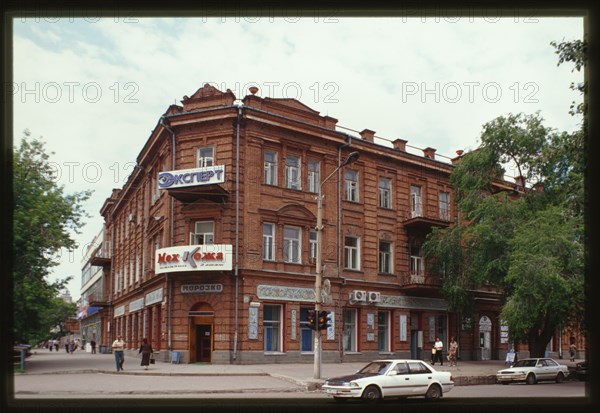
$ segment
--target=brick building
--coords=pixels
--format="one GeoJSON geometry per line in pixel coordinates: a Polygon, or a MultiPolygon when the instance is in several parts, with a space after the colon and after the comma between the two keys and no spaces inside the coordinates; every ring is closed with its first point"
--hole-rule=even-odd
{"type": "Polygon", "coordinates": [[[313,331],[307,327],[307,314],[315,305],[315,279],[317,194],[322,180],[334,172],[323,186],[323,308],[333,313],[332,326],[322,333],[322,349],[324,362],[368,360],[385,356],[427,358],[436,335],[446,343],[451,335],[458,338],[462,359],[503,358],[509,344],[499,320],[500,301],[494,291],[476,290],[477,314],[473,320],[448,312],[447,304],[439,294],[440,278],[426,269],[421,246],[431,227],[452,225],[458,219],[449,184],[452,162],[436,159],[435,148],[425,148],[422,154],[408,153],[406,140],[396,139],[390,147],[374,142],[375,132],[366,129],[357,134],[344,133],[334,118],[320,114],[294,99],[260,98],[254,89],[239,102],[231,91],[222,92],[207,84],[179,105],[171,105],[156,125],[138,157],[136,167],[122,189],[115,189],[100,211],[106,220],[105,238],[110,241],[111,265],[105,269],[104,295],[110,302],[111,319],[104,328],[102,341],[108,343],[121,332],[129,349],[137,349],[142,338],[147,336],[161,359],[170,360],[176,352],[183,362],[244,363],[313,362],[313,331]],[[359,151],[359,160],[335,172],[349,153],[359,151]]]}

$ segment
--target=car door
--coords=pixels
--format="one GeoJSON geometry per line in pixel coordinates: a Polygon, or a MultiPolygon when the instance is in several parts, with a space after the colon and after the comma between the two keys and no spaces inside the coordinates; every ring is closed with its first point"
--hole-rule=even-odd
{"type": "Polygon", "coordinates": [[[554,380],[557,376],[561,369],[560,370],[560,365],[553,360],[551,359],[546,359],[545,361],[547,366],[548,372],[548,377],[546,377],[550,380],[554,380]]]}
{"type": "Polygon", "coordinates": [[[405,378],[408,372],[408,368],[405,362],[399,362],[388,371],[385,375],[377,377],[378,383],[381,387],[383,392],[383,397],[400,396],[404,394],[405,390],[405,378]]]}
{"type": "Polygon", "coordinates": [[[406,390],[410,392],[410,395],[424,395],[427,391],[429,385],[433,379],[433,374],[429,368],[420,362],[408,362],[409,372],[409,386],[406,390]]]}
{"type": "Polygon", "coordinates": [[[550,367],[547,365],[546,360],[540,359],[537,361],[536,368],[536,373],[538,380],[546,380],[551,379],[553,374],[550,367]]]}

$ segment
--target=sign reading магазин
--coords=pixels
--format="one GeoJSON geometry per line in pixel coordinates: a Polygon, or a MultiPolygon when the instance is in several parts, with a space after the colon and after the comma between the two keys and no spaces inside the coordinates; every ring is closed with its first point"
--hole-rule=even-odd
{"type": "Polygon", "coordinates": [[[224,183],[225,177],[225,165],[219,165],[217,166],[213,166],[198,168],[159,172],[158,175],[158,185],[159,189],[169,189],[194,186],[224,183]]]}
{"type": "Polygon", "coordinates": [[[232,269],[232,244],[213,244],[211,245],[190,245],[164,248],[156,250],[155,263],[156,273],[195,271],[227,271],[232,269]]]}

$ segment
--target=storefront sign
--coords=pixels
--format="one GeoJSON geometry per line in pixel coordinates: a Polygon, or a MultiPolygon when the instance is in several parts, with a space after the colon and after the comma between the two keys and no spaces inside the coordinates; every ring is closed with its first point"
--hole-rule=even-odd
{"type": "Polygon", "coordinates": [[[188,169],[172,171],[159,172],[158,177],[158,183],[159,189],[169,189],[204,185],[224,183],[225,175],[225,165],[220,165],[218,166],[214,166],[199,168],[188,169]]]}
{"type": "Polygon", "coordinates": [[[152,291],[145,296],[145,305],[148,306],[162,301],[163,297],[163,288],[159,288],[159,289],[152,291]]]}
{"type": "Polygon", "coordinates": [[[221,293],[223,290],[223,284],[182,284],[181,287],[181,293],[221,293]]]}
{"type": "Polygon", "coordinates": [[[272,285],[257,285],[257,296],[259,299],[270,300],[278,300],[293,301],[308,302],[315,303],[315,294],[314,289],[310,288],[280,286],[272,285]]]}
{"type": "Polygon", "coordinates": [[[142,310],[144,306],[144,297],[141,298],[133,301],[132,300],[129,304],[129,313],[131,313],[137,311],[142,310]]]}
{"type": "Polygon", "coordinates": [[[116,317],[121,316],[125,314],[125,307],[126,306],[122,305],[118,307],[115,307],[114,312],[114,317],[116,317]]]}
{"type": "Polygon", "coordinates": [[[228,244],[215,244],[211,245],[191,245],[158,249],[155,256],[156,274],[172,272],[197,271],[227,271],[232,269],[232,245],[228,244]]]}

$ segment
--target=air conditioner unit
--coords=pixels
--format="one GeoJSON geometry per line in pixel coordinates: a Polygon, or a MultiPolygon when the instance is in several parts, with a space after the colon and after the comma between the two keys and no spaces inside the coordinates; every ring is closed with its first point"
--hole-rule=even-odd
{"type": "Polygon", "coordinates": [[[350,300],[352,301],[361,302],[365,302],[367,297],[367,295],[366,291],[359,290],[355,290],[350,293],[350,300]]]}
{"type": "Polygon", "coordinates": [[[380,292],[374,292],[370,291],[369,293],[368,291],[368,296],[367,298],[369,303],[379,303],[381,300],[381,296],[380,292]]]}
{"type": "Polygon", "coordinates": [[[129,222],[131,223],[135,223],[136,221],[136,214],[132,213],[130,214],[129,215],[129,222]]]}

